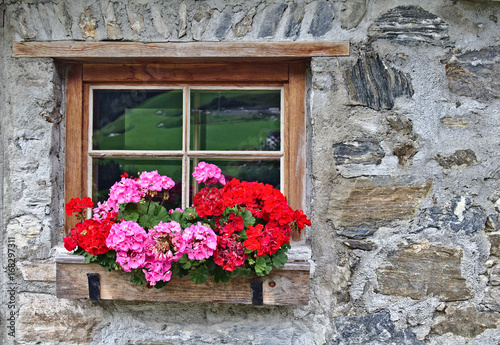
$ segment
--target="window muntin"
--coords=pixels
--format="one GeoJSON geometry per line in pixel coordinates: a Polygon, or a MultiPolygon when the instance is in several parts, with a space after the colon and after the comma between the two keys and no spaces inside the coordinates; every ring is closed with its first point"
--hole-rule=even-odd
{"type": "Polygon", "coordinates": [[[180,191],[180,197],[174,196],[172,206],[187,207],[191,202],[192,197],[197,191],[198,185],[189,175],[201,159],[219,165],[224,173],[244,180],[265,182],[283,190],[285,152],[283,147],[284,129],[284,87],[222,87],[186,86],[182,87],[160,86],[128,86],[124,85],[104,86],[90,86],[89,99],[89,153],[88,189],[95,201],[104,199],[112,181],[116,181],[123,172],[133,174],[147,170],[156,170],[173,178],[176,183],[176,193],[180,191]]]}

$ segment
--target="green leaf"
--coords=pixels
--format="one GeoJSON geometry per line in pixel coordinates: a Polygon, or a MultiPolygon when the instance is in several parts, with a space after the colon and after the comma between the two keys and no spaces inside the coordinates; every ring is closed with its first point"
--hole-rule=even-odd
{"type": "Polygon", "coordinates": [[[272,263],[274,267],[278,268],[283,266],[286,262],[288,258],[285,251],[281,249],[279,249],[276,253],[272,255],[272,263]]]}
{"type": "Polygon", "coordinates": [[[187,254],[183,254],[183,255],[179,260],[178,262],[182,264],[183,263],[185,263],[189,261],[188,255],[187,254]]]}
{"type": "Polygon", "coordinates": [[[230,279],[231,275],[230,274],[231,272],[223,270],[220,266],[216,266],[219,267],[215,269],[214,272],[214,282],[217,283],[227,283],[230,279]]]}
{"type": "Polygon", "coordinates": [[[157,283],[153,286],[157,289],[160,289],[165,286],[166,286],[168,282],[166,282],[159,280],[161,281],[155,282],[157,283]]]}
{"type": "Polygon", "coordinates": [[[108,253],[98,255],[97,257],[97,261],[99,265],[103,266],[105,268],[109,271],[111,271],[115,269],[117,265],[116,262],[116,252],[112,250],[111,250],[107,252],[108,253]]]}
{"type": "Polygon", "coordinates": [[[192,265],[191,261],[187,261],[189,262],[182,263],[181,266],[184,269],[189,269],[193,266],[192,265]]]}
{"type": "Polygon", "coordinates": [[[255,271],[258,276],[264,276],[268,274],[269,274],[272,269],[272,262],[270,257],[266,255],[266,256],[257,257],[255,267],[255,271]]]}
{"type": "Polygon", "coordinates": [[[182,215],[183,214],[179,211],[174,211],[170,216],[172,221],[176,221],[177,223],[181,223],[182,215]]]}
{"type": "Polygon", "coordinates": [[[208,269],[204,266],[199,266],[199,267],[195,269],[190,272],[190,280],[197,284],[205,283],[208,279],[209,274],[208,273],[208,269]]]}
{"type": "Polygon", "coordinates": [[[162,206],[158,204],[156,204],[154,213],[156,217],[159,221],[168,222],[169,222],[171,218],[167,210],[162,206]]]}
{"type": "Polygon", "coordinates": [[[231,272],[231,276],[236,277],[246,277],[253,273],[251,268],[241,267],[237,267],[236,270],[231,272]]]}
{"type": "Polygon", "coordinates": [[[123,219],[127,221],[132,221],[137,222],[139,218],[139,204],[135,203],[126,203],[128,204],[124,204],[120,205],[120,211],[119,209],[118,219],[123,219]]]}
{"type": "Polygon", "coordinates": [[[83,255],[85,259],[85,261],[87,264],[98,260],[97,256],[94,256],[86,252],[85,251],[83,255]]]}
{"type": "Polygon", "coordinates": [[[250,225],[254,225],[255,223],[255,219],[250,211],[246,210],[244,210],[242,214],[243,222],[244,226],[247,227],[250,225]]]}
{"type": "Polygon", "coordinates": [[[132,270],[131,271],[130,282],[134,283],[138,285],[145,285],[146,283],[146,281],[144,273],[142,270],[143,269],[134,269],[132,270]]]}

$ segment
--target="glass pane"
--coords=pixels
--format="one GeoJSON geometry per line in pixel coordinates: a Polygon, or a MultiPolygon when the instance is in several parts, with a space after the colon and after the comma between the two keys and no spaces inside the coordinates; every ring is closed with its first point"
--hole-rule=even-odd
{"type": "Polygon", "coordinates": [[[145,159],[123,158],[95,158],[92,160],[93,170],[93,177],[92,196],[93,200],[103,201],[108,198],[109,188],[116,182],[120,180],[120,175],[127,172],[130,177],[135,177],[143,171],[149,171],[158,170],[159,174],[168,176],[173,179],[176,183],[170,194],[170,198],[163,205],[169,208],[181,207],[182,191],[182,163],[181,159],[145,159]]]}
{"type": "Polygon", "coordinates": [[[115,90],[93,89],[93,130],[92,145],[94,150],[182,150],[183,116],[183,90],[115,90]]]}
{"type": "Polygon", "coordinates": [[[280,119],[281,111],[281,90],[191,90],[190,95],[191,102],[190,121],[190,144],[191,150],[229,150],[280,151],[281,147],[280,119]]]}
{"type": "Polygon", "coordinates": [[[204,161],[208,163],[217,165],[225,176],[227,182],[234,178],[238,178],[239,180],[251,182],[256,181],[269,184],[278,189],[280,189],[280,160],[245,160],[241,159],[237,160],[203,159],[190,159],[191,178],[190,199],[200,189],[198,183],[192,176],[194,169],[200,161],[204,161]]]}

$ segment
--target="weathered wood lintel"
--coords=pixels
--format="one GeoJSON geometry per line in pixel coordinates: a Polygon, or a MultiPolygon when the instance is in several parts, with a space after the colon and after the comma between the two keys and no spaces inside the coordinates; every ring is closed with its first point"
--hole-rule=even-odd
{"type": "Polygon", "coordinates": [[[273,270],[270,274],[264,277],[251,276],[244,278],[232,278],[230,282],[217,284],[211,281],[201,284],[195,284],[185,277],[181,278],[174,277],[166,286],[160,289],[149,289],[144,286],[139,286],[129,282],[129,274],[122,271],[109,272],[97,264],[84,264],[78,256],[56,257],[57,287],[57,294],[58,298],[75,299],[89,299],[89,286],[87,273],[99,274],[100,294],[100,300],[116,300],[166,302],[219,303],[250,304],[255,303],[255,297],[252,292],[251,281],[262,281],[262,305],[307,305],[309,295],[309,264],[305,262],[289,262],[282,268],[273,270]]]}
{"type": "Polygon", "coordinates": [[[236,42],[171,42],[151,43],[129,42],[93,42],[71,41],[61,41],[39,42],[31,41],[29,42],[14,42],[13,47],[13,57],[41,57],[66,60],[85,61],[102,61],[106,59],[116,59],[121,62],[125,59],[205,59],[214,58],[218,59],[257,58],[279,58],[283,59],[306,58],[321,56],[342,56],[349,55],[349,42],[236,42]]]}

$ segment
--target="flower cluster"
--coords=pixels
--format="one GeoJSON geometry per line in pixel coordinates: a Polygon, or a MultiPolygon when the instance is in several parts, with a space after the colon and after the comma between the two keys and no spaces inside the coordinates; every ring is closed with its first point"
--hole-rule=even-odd
{"type": "Polygon", "coordinates": [[[220,168],[215,165],[204,162],[200,162],[194,170],[193,175],[198,183],[213,184],[217,184],[219,181],[222,185],[226,184],[224,175],[222,173],[220,168]]]}
{"type": "Polygon", "coordinates": [[[76,214],[80,221],[64,240],[65,249],[85,256],[88,262],[95,261],[109,269],[119,269],[131,273],[131,281],[161,288],[174,275],[183,276],[188,275],[195,283],[202,283],[212,276],[216,282],[227,282],[232,276],[265,275],[274,267],[279,267],[286,262],[286,255],[292,230],[301,230],[311,222],[303,212],[291,209],[282,193],[269,185],[257,182],[246,182],[233,178],[227,183],[220,169],[215,165],[202,162],[194,170],[193,175],[198,182],[207,185],[193,197],[193,206],[184,210],[178,208],[167,210],[162,205],[170,196],[170,191],[175,185],[173,180],[154,171],[141,173],[136,179],[124,174],[110,189],[109,198],[93,209],[93,218],[87,219],[83,217],[85,209],[93,206],[90,198],[72,199],[66,206],[67,215],[76,214]],[[224,186],[217,189],[217,184],[224,186]]]}
{"type": "MultiPolygon", "coordinates": [[[[93,219],[88,219],[80,223],[76,224],[75,228],[71,229],[70,236],[64,238],[64,245],[67,250],[71,251],[78,247],[82,249],[89,254],[94,256],[108,252],[110,250],[106,244],[106,240],[109,234],[111,228],[116,221],[117,213],[108,213],[106,217],[101,222],[93,219]]],[[[86,206],[88,207],[92,207],[92,203],[91,203],[86,206]]],[[[71,199],[77,201],[80,199],[71,199]]],[[[75,211],[79,213],[80,211],[75,211]]]]}

